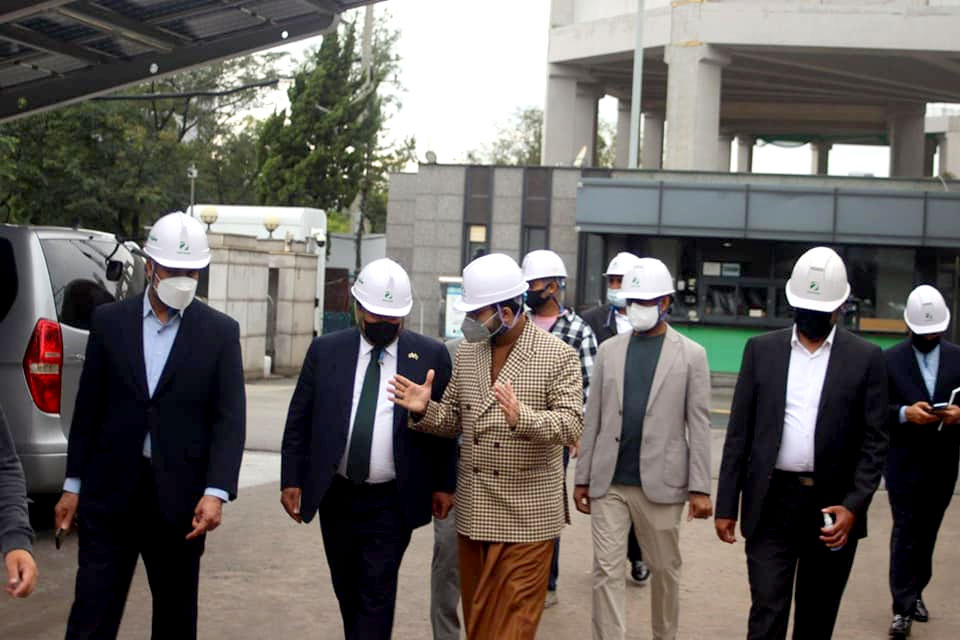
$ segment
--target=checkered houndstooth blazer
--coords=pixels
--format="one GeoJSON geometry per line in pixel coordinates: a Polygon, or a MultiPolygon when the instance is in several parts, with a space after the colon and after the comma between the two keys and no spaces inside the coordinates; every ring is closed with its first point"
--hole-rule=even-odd
{"type": "Polygon", "coordinates": [[[579,356],[571,347],[528,321],[498,376],[498,382],[510,382],[520,402],[520,416],[516,429],[511,429],[493,394],[491,379],[492,353],[490,342],[463,343],[459,346],[452,378],[440,403],[430,402],[423,419],[410,425],[414,429],[448,437],[463,434],[457,484],[456,503],[457,531],[469,538],[482,541],[528,543],[554,539],[569,520],[562,459],[563,446],[576,444],[583,430],[582,376],[579,356]]]}

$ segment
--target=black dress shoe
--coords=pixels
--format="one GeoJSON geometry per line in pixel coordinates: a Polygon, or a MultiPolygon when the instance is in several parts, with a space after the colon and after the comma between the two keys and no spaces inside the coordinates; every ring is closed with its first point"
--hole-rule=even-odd
{"type": "Polygon", "coordinates": [[[889,637],[895,639],[904,639],[908,637],[911,631],[912,621],[910,617],[898,614],[894,616],[889,632],[889,637]]]}
{"type": "Polygon", "coordinates": [[[646,565],[643,561],[636,561],[631,563],[631,570],[630,574],[633,581],[638,584],[643,584],[650,578],[650,572],[646,565]]]}
{"type": "Polygon", "coordinates": [[[913,619],[919,622],[927,622],[929,619],[929,612],[922,599],[923,598],[918,598],[916,602],[914,612],[913,619]]]}

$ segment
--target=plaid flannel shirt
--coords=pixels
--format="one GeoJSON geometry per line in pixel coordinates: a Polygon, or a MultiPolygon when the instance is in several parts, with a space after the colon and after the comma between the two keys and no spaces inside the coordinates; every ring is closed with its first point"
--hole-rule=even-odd
{"type": "Polygon", "coordinates": [[[577,351],[580,360],[583,385],[584,404],[588,398],[589,384],[594,362],[598,347],[598,343],[595,334],[587,322],[580,317],[572,308],[565,308],[556,320],[551,328],[550,332],[577,351]]]}

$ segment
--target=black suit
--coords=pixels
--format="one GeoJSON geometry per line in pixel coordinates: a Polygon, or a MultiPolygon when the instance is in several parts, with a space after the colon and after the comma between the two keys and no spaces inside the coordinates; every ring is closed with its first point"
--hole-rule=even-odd
{"type": "Polygon", "coordinates": [[[867,509],[879,482],[887,446],[887,391],[882,352],[878,347],[838,327],[832,346],[821,394],[814,439],[815,470],[810,474],[814,486],[803,486],[797,477],[774,470],[783,433],[792,329],[784,329],[752,338],[746,345],[732,405],[719,478],[716,511],[717,518],[741,518],[741,530],[746,540],[752,598],[749,638],[785,638],[795,573],[797,578],[794,638],[805,640],[830,637],[858,540],[867,534],[867,509]],[[856,521],[846,546],[838,551],[829,551],[819,538],[823,521],[820,508],[842,504],[854,514],[856,521]]]}
{"type": "Polygon", "coordinates": [[[613,314],[617,311],[609,304],[605,304],[590,308],[582,313],[581,316],[589,325],[593,331],[599,344],[609,338],[618,335],[616,319],[613,314]]]}
{"type": "Polygon", "coordinates": [[[78,507],[79,559],[75,600],[68,625],[67,638],[115,638],[138,555],[143,556],[153,595],[153,639],[190,638],[196,635],[197,584],[204,537],[187,542],[194,511],[207,486],[220,489],[235,499],[245,436],[245,396],[238,323],[197,300],[188,307],[152,398],[146,382],[143,335],[143,296],[97,308],[93,316],[68,444],[67,475],[82,481],[78,507]],[[144,438],[151,435],[152,458],[143,457],[144,438]]]}
{"type": "MultiPolygon", "coordinates": [[[[456,478],[455,442],[406,429],[407,411],[394,406],[393,449],[396,480],[388,483],[355,485],[336,473],[347,447],[354,390],[354,376],[358,363],[361,336],[357,329],[348,329],[316,338],[307,353],[289,411],[282,444],[282,488],[295,487],[302,489],[301,516],[307,523],[319,512],[325,550],[344,622],[345,638],[366,640],[391,637],[399,565],[413,529],[431,522],[433,492],[454,493],[456,478]]],[[[451,374],[451,361],[446,347],[439,341],[403,330],[397,342],[397,373],[422,384],[429,370],[434,369],[433,399],[439,402],[451,374]]]]}
{"type": "Polygon", "coordinates": [[[960,347],[945,340],[940,341],[939,365],[933,396],[927,391],[910,339],[886,350],[885,357],[889,383],[890,421],[890,447],[885,472],[886,483],[894,521],[891,538],[890,582],[894,614],[913,615],[913,607],[932,577],[932,559],[936,538],[944,513],[950,502],[957,479],[960,454],[960,426],[946,425],[938,431],[938,422],[925,425],[910,423],[899,424],[899,408],[922,400],[931,403],[948,401],[952,390],[960,385],[960,347]]]}

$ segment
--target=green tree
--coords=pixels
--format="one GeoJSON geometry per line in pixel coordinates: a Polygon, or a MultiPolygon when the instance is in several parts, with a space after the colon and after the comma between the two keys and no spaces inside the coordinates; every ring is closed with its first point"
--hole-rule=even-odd
{"type": "Polygon", "coordinates": [[[534,166],[540,164],[541,158],[543,122],[543,111],[541,107],[518,107],[506,122],[498,127],[497,136],[493,142],[479,150],[473,150],[468,153],[468,161],[472,163],[518,166],[534,166]]]}

